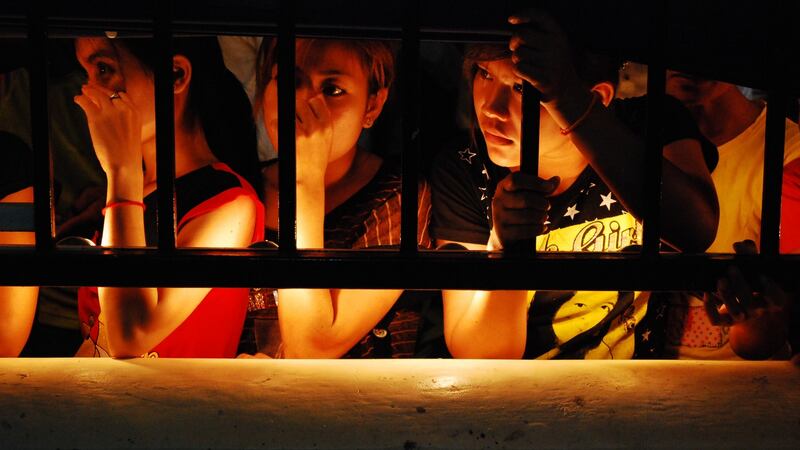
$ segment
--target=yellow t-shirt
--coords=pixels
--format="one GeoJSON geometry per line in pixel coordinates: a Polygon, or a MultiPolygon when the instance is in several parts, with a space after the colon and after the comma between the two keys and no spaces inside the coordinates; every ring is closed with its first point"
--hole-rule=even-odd
{"type": "MultiPolygon", "coordinates": [[[[766,106],[754,123],[737,137],[719,147],[719,162],[712,175],[720,202],[720,220],[717,235],[708,252],[713,253],[734,253],[733,244],[749,238],[760,246],[760,230],[761,220],[766,112],[766,106]]],[[[682,335],[668,340],[666,350],[681,359],[720,360],[733,360],[740,359],[730,347],[728,336],[728,327],[715,327],[710,324],[705,314],[702,299],[688,294],[671,308],[684,314],[682,319],[676,316],[668,328],[683,329],[682,335]]],[[[796,123],[786,119],[784,166],[800,156],[800,132],[796,123]]]]}
{"type": "MultiPolygon", "coordinates": [[[[588,291],[566,292],[532,292],[530,296],[531,306],[530,317],[540,317],[544,320],[529,320],[529,334],[528,345],[538,348],[526,348],[526,355],[540,359],[551,359],[559,356],[563,357],[593,359],[629,359],[633,356],[635,344],[635,327],[646,315],[649,292],[588,291]],[[631,302],[619,305],[624,308],[610,323],[607,330],[602,331],[602,337],[597,344],[591,348],[581,350],[579,354],[574,354],[560,347],[571,339],[597,325],[614,310],[617,302],[631,302]],[[543,310],[537,310],[538,302],[548,302],[543,310]],[[542,353],[550,345],[556,346],[542,353]]],[[[641,226],[632,215],[622,211],[622,214],[611,216],[557,229],[537,237],[537,251],[617,252],[631,245],[636,245],[641,234],[641,226]]]]}
{"type": "MultiPolygon", "coordinates": [[[[712,175],[719,199],[720,207],[720,220],[716,238],[708,250],[709,253],[733,253],[733,243],[751,238],[758,246],[760,242],[760,235],[766,119],[766,106],[755,122],[742,133],[730,141],[718,147],[719,155],[719,162],[712,175]]],[[[796,123],[786,119],[784,166],[800,156],[800,132],[796,123]]]]}

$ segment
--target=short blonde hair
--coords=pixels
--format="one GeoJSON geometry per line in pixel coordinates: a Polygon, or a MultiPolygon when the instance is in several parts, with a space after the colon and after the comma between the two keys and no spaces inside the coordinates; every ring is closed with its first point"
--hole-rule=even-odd
{"type": "MultiPolygon", "coordinates": [[[[323,45],[338,44],[352,50],[357,54],[368,76],[368,91],[370,95],[377,93],[380,89],[389,88],[394,80],[395,74],[395,56],[391,46],[387,41],[364,40],[299,39],[298,39],[298,43],[301,47],[310,48],[316,45],[323,45]]],[[[259,49],[256,70],[256,99],[255,104],[257,113],[262,105],[264,92],[267,85],[271,80],[271,69],[277,62],[277,56],[276,39],[265,39],[259,49]]]]}

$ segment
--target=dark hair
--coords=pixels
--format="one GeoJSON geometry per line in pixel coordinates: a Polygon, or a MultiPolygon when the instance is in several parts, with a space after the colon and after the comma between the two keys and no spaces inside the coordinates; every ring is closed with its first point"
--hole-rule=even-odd
{"type": "MultiPolygon", "coordinates": [[[[582,49],[573,47],[572,58],[579,78],[589,87],[601,82],[611,82],[615,87],[618,85],[619,73],[623,63],[618,59],[592,53],[582,49]]],[[[512,57],[508,45],[494,44],[469,44],[465,47],[464,54],[463,73],[472,93],[472,84],[478,68],[477,63],[483,61],[494,61],[512,57]]],[[[486,151],[482,133],[478,130],[477,113],[471,106],[470,120],[471,119],[470,135],[472,143],[479,150],[486,151]]]]}
{"type": "MultiPolygon", "coordinates": [[[[301,45],[313,46],[317,43],[326,44],[340,44],[356,52],[368,77],[368,94],[374,94],[381,88],[389,88],[394,80],[395,72],[395,62],[394,53],[389,43],[384,41],[366,40],[351,40],[303,39],[301,45]]],[[[271,81],[271,69],[277,62],[276,39],[265,39],[259,49],[256,70],[256,111],[260,110],[266,85],[271,81]]]]}
{"type": "MultiPolygon", "coordinates": [[[[180,54],[189,59],[192,65],[192,77],[190,83],[185,121],[190,126],[199,126],[203,132],[210,148],[216,158],[228,165],[251,184],[260,195],[262,191],[257,148],[256,132],[247,95],[238,79],[225,67],[218,41],[215,37],[196,37],[174,39],[174,54],[180,54]]],[[[145,70],[152,73],[154,69],[156,56],[154,41],[147,39],[111,39],[113,47],[121,46],[131,53],[142,65],[145,70]]]]}
{"type": "MultiPolygon", "coordinates": [[[[573,47],[572,58],[578,77],[589,87],[601,82],[611,82],[616,88],[619,78],[619,73],[622,63],[619,59],[590,52],[584,49],[573,47]]],[[[466,46],[464,56],[464,73],[470,85],[477,71],[477,62],[484,61],[491,61],[510,58],[511,52],[507,45],[493,44],[471,44],[466,46]]]]}

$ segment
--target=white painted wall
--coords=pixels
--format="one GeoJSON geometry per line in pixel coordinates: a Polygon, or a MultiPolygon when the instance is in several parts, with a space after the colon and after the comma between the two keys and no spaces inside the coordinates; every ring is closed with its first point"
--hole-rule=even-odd
{"type": "Polygon", "coordinates": [[[800,448],[800,369],[787,362],[577,361],[494,361],[412,360],[390,361],[212,360],[0,359],[0,448],[40,447],[81,448],[174,447],[231,448],[441,448],[630,447],[668,448],[739,447],[800,448]]]}

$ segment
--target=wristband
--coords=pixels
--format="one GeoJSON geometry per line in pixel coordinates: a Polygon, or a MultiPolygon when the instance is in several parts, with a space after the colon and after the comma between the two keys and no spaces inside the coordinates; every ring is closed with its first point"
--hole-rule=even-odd
{"type": "Polygon", "coordinates": [[[120,201],[112,202],[106,205],[102,210],[102,215],[105,217],[107,210],[117,207],[124,206],[136,206],[140,207],[144,210],[147,208],[143,202],[135,201],[126,200],[120,201]]]}

